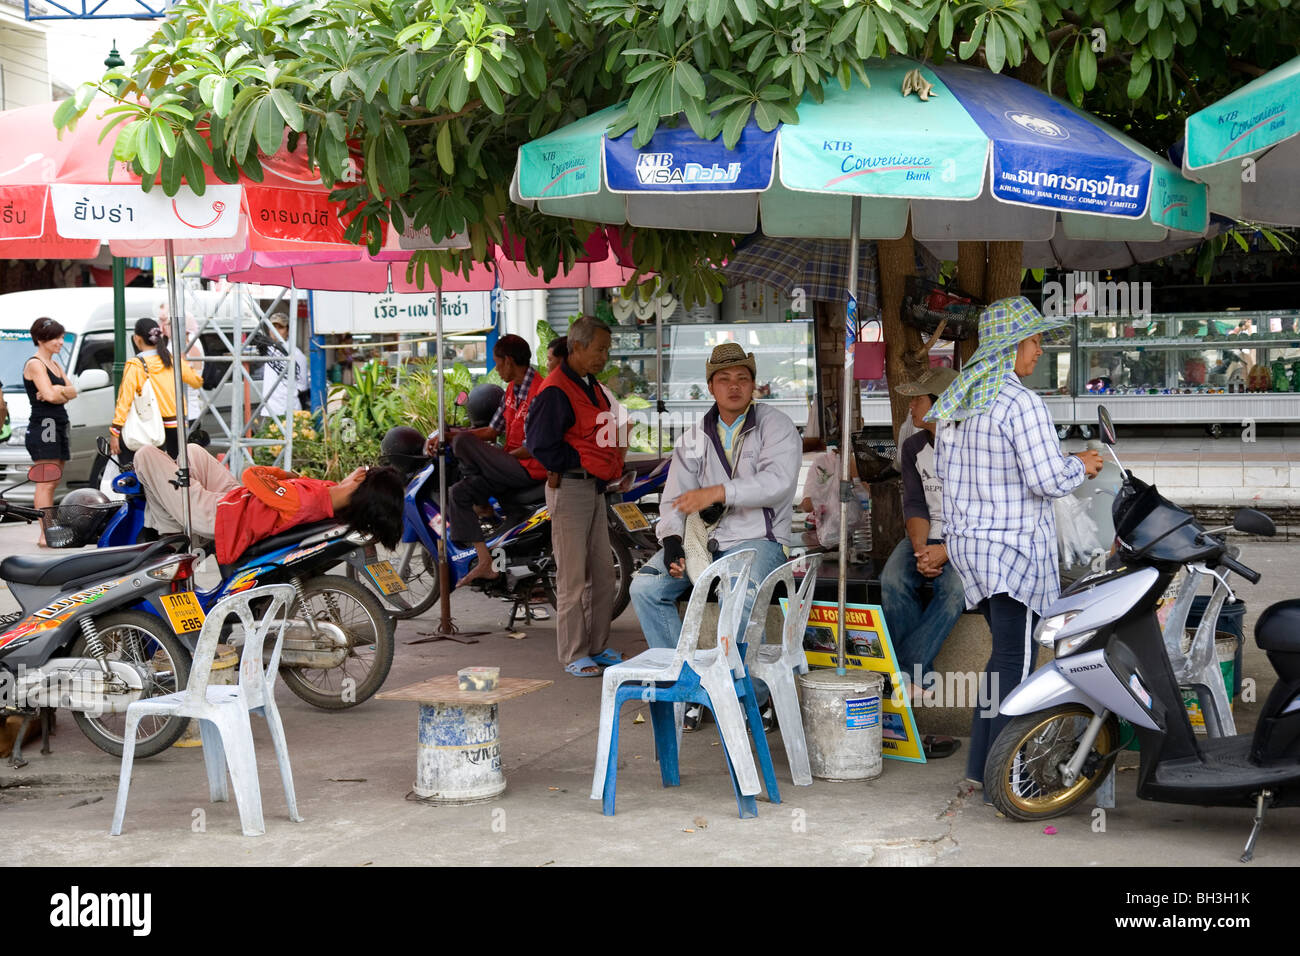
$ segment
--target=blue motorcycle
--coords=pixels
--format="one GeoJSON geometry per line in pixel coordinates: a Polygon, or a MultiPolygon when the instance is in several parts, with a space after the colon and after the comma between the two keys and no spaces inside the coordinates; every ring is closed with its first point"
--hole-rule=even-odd
{"type": "MultiPolygon", "coordinates": [[[[365,558],[371,537],[350,530],[346,523],[331,519],[295,527],[254,544],[232,563],[219,566],[220,582],[211,590],[186,592],[186,605],[167,615],[173,630],[185,640],[186,632],[200,630],[205,615],[225,596],[268,584],[291,583],[298,593],[284,639],[280,673],[286,685],[300,698],[322,709],[347,709],[363,702],[379,690],[391,669],[395,646],[395,625],[372,592],[347,576],[328,572],[345,562],[395,591],[402,586],[385,563],[365,558]]],[[[103,502],[101,494],[88,488],[70,493],[58,507],[58,523],[74,531],[66,546],[77,547],[96,541],[100,547],[135,544],[154,539],[157,533],[145,526],[145,492],[133,471],[122,469],[111,484],[114,491],[124,496],[121,502],[103,502]]],[[[105,439],[100,439],[100,453],[110,457],[105,439]]],[[[226,642],[239,643],[237,633],[226,642]]]]}
{"type": "MultiPolygon", "coordinates": [[[[540,618],[534,603],[539,597],[555,605],[555,564],[552,550],[550,518],[542,482],[526,491],[493,499],[493,515],[484,521],[485,540],[499,575],[495,579],[475,581],[468,586],[511,603],[512,609],[503,626],[512,631],[520,619],[527,623],[540,618]]],[[[437,563],[438,546],[446,531],[438,494],[438,462],[425,456],[401,455],[388,460],[410,475],[404,501],[404,533],[401,542],[391,552],[377,544],[368,549],[369,556],[387,563],[407,587],[404,591],[381,595],[389,614],[398,619],[413,618],[431,609],[440,597],[437,563]]],[[[624,612],[630,600],[631,575],[636,571],[632,549],[643,550],[642,536],[654,526],[636,501],[663,486],[668,462],[646,463],[640,475],[633,469],[608,490],[611,552],[615,568],[614,618],[624,612]]],[[[476,565],[477,551],[449,539],[447,553],[449,576],[452,588],[476,565]]],[[[447,451],[448,488],[459,478],[455,460],[447,451]]],[[[349,574],[373,581],[363,564],[349,566],[349,574]]]]}

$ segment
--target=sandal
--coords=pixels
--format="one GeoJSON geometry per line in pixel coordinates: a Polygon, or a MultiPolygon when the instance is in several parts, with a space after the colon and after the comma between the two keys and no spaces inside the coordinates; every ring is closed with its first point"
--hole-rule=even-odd
{"type": "Polygon", "coordinates": [[[621,663],[623,660],[621,653],[613,649],[608,648],[595,655],[590,656],[592,660],[599,665],[604,666],[611,666],[621,663]]]}
{"type": "Polygon", "coordinates": [[[924,735],[921,742],[924,754],[927,759],[940,759],[950,756],[960,748],[962,741],[953,737],[942,735],[924,735]]]}
{"type": "Polygon", "coordinates": [[[578,659],[564,666],[565,671],[570,674],[577,677],[599,677],[601,673],[600,667],[589,655],[578,659]]]}

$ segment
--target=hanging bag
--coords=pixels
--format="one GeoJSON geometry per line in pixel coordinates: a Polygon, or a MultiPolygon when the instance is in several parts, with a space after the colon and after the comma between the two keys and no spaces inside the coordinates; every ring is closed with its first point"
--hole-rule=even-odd
{"type": "Polygon", "coordinates": [[[883,339],[883,325],[879,319],[872,319],[863,325],[863,330],[872,321],[881,326],[882,335],[880,341],[857,341],[854,346],[854,379],[861,381],[879,380],[885,377],[886,344],[883,339]]]}
{"type": "Polygon", "coordinates": [[[133,451],[145,446],[161,447],[165,440],[165,427],[155,391],[145,363],[141,361],[140,365],[145,371],[145,379],[137,395],[129,408],[122,432],[122,439],[127,448],[133,451]]]}

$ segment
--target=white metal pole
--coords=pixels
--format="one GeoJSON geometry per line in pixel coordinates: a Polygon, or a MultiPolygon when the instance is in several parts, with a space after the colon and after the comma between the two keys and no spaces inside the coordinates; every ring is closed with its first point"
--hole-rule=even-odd
{"type": "Polygon", "coordinates": [[[184,534],[188,537],[192,536],[191,513],[189,490],[188,434],[186,429],[185,390],[181,364],[185,342],[182,310],[177,283],[175,264],[174,240],[167,239],[165,243],[165,258],[168,289],[174,381],[175,388],[178,444],[176,482],[182,493],[182,509],[184,534]]]}
{"type": "MultiPolygon", "coordinates": [[[[840,428],[840,445],[841,465],[840,498],[837,652],[836,665],[838,674],[845,675],[846,611],[846,595],[849,530],[847,526],[848,504],[853,493],[850,475],[850,458],[852,447],[850,431],[852,422],[853,350],[849,346],[850,324],[855,342],[858,333],[856,307],[846,309],[845,349],[840,428]]],[[[858,258],[860,239],[860,219],[861,197],[854,196],[851,205],[851,226],[849,244],[848,303],[855,303],[858,289],[858,258]]]]}

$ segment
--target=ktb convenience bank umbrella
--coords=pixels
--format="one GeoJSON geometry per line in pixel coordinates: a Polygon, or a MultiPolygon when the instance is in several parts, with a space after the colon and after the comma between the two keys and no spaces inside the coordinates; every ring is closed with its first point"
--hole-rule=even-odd
{"type": "MultiPolygon", "coordinates": [[[[262,156],[263,182],[242,176],[236,184],[223,183],[211,168],[206,168],[203,194],[184,186],[171,198],[158,186],[146,193],[128,165],[112,159],[114,135],[102,135],[113,116],[102,115],[112,102],[96,101],[73,129],[58,137],[52,120],[57,104],[46,104],[0,113],[0,256],[29,257],[56,242],[83,241],[95,245],[107,239],[117,255],[166,255],[173,342],[183,342],[182,312],[177,296],[173,255],[209,251],[324,248],[344,242],[341,205],[329,201],[329,192],[307,160],[304,142],[294,153],[284,148],[272,156],[262,156]],[[13,209],[11,220],[6,224],[3,209],[13,209]]],[[[182,441],[178,458],[178,481],[188,484],[188,449],[182,441]]],[[[179,362],[174,365],[177,396],[185,395],[179,362]]],[[[183,497],[185,533],[190,533],[189,501],[183,497]]]]}
{"type": "Polygon", "coordinates": [[[1300,96],[1300,56],[1253,81],[1209,107],[1188,117],[1182,159],[1184,174],[1209,185],[1212,210],[1239,219],[1282,225],[1300,225],[1300,96]]]}
{"type": "MultiPolygon", "coordinates": [[[[910,219],[913,237],[921,241],[1049,241],[1059,233],[1074,239],[1163,241],[1178,233],[1203,233],[1208,217],[1205,186],[1186,180],[1173,165],[1094,118],[1012,78],[964,66],[932,66],[898,57],[869,65],[872,86],[829,87],[821,104],[808,97],[799,105],[799,124],[763,132],[751,118],[733,151],[719,140],[702,142],[685,123],[660,127],[645,148],[635,148],[632,132],[610,139],[605,131],[624,109],[616,105],[521,147],[511,197],[547,213],[606,223],[775,236],[850,239],[850,288],[857,287],[858,237],[894,239],[904,236],[910,219]],[[935,90],[927,101],[901,94],[904,75],[916,68],[935,90]]],[[[852,351],[847,352],[842,421],[851,421],[852,351]]],[[[841,519],[840,616],[845,597],[847,522],[841,519]]],[[[849,340],[856,336],[856,302],[849,298],[849,340]]],[[[841,480],[848,481],[847,454],[841,480]]]]}

